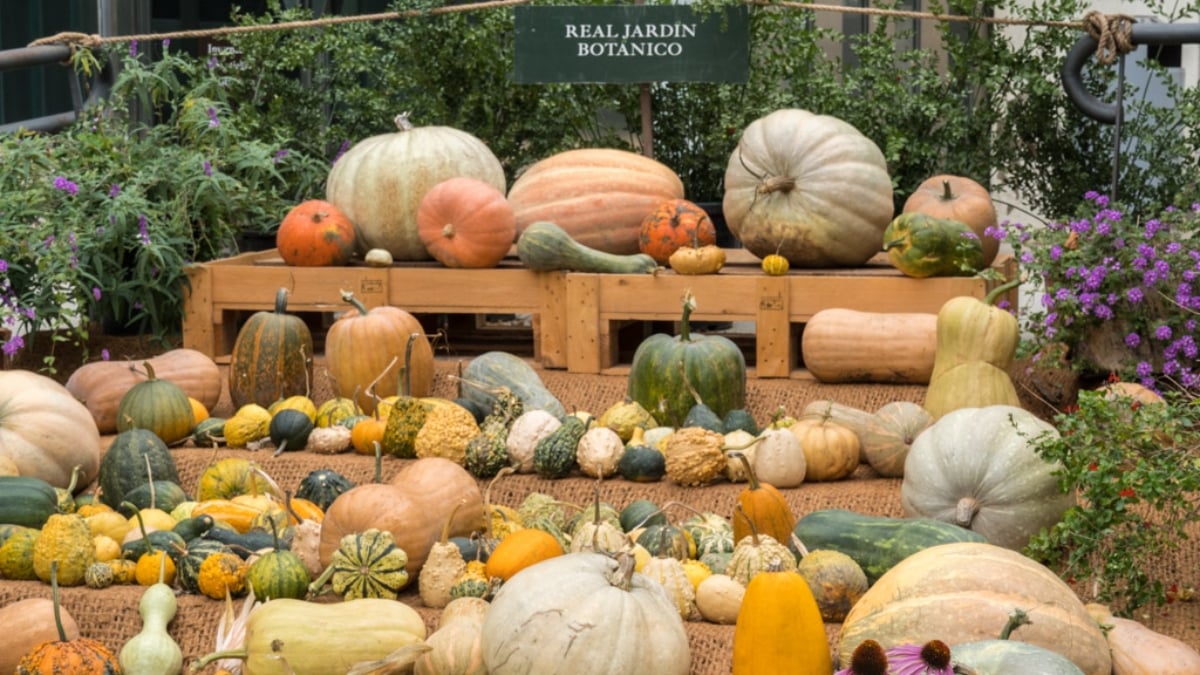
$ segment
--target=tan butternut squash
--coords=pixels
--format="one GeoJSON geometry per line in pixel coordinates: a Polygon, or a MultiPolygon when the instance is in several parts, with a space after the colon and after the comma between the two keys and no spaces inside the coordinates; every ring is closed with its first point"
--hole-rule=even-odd
{"type": "Polygon", "coordinates": [[[117,408],[124,394],[135,385],[147,381],[145,362],[149,364],[158,379],[170,381],[182,388],[187,395],[203,404],[209,411],[219,402],[223,381],[219,367],[210,357],[196,350],[178,347],[153,358],[130,361],[97,361],[86,364],[73,371],[66,384],[67,390],[87,407],[102,434],[116,432],[117,408]]]}
{"type": "MultiPolygon", "coordinates": [[[[39,644],[60,639],[54,616],[53,600],[46,598],[30,598],[17,601],[0,608],[0,624],[4,629],[0,633],[0,673],[14,673],[22,657],[39,644]]],[[[66,640],[72,641],[80,637],[78,625],[65,608],[60,608],[62,622],[66,640]]]]}
{"type": "Polygon", "coordinates": [[[936,315],[924,313],[883,313],[835,308],[817,311],[805,325],[800,341],[803,364],[817,380],[824,383],[847,383],[856,382],[910,384],[927,384],[932,374],[936,349],[936,315]]]}
{"type": "Polygon", "coordinates": [[[1107,606],[1090,602],[1086,607],[1087,611],[1103,630],[1111,651],[1113,675],[1187,675],[1200,673],[1200,652],[1190,645],[1180,640],[1157,632],[1135,620],[1113,616],[1107,606]]]}

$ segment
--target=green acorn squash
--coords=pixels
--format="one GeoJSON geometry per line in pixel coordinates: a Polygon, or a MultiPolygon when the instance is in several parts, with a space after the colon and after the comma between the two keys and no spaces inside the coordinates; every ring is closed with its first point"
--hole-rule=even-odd
{"type": "Polygon", "coordinates": [[[692,334],[690,328],[690,317],[697,305],[690,291],[685,294],[679,335],[654,334],[642,341],[635,352],[629,373],[627,396],[652,412],[661,425],[680,428],[699,398],[717,417],[718,423],[729,411],[745,407],[746,365],[742,350],[725,336],[692,334]],[[690,382],[697,396],[687,388],[686,382],[690,382]]]}
{"type": "Polygon", "coordinates": [[[341,494],[354,486],[353,482],[334,470],[326,468],[312,471],[301,480],[296,493],[297,498],[309,500],[319,506],[323,511],[328,509],[329,505],[341,494]]]}
{"type": "Polygon", "coordinates": [[[180,482],[175,462],[167,446],[161,438],[150,430],[138,428],[120,432],[113,440],[101,461],[99,473],[100,501],[115,510],[126,498],[126,494],[135,488],[152,480],[180,482]]]}
{"type": "Polygon", "coordinates": [[[978,236],[968,225],[955,220],[936,218],[919,213],[905,213],[895,218],[884,231],[883,246],[892,264],[907,276],[918,278],[941,276],[971,276],[984,267],[983,245],[978,236]]]}

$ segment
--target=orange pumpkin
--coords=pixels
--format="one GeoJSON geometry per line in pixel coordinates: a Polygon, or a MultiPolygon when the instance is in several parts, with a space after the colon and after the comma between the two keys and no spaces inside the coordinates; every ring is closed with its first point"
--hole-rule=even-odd
{"type": "Polygon", "coordinates": [[[640,252],[650,255],[661,265],[666,265],[671,255],[680,248],[686,246],[697,248],[716,244],[716,229],[706,211],[691,201],[684,199],[669,199],[660,203],[642,222],[638,243],[640,252]]]}
{"type": "Polygon", "coordinates": [[[902,213],[921,213],[932,217],[955,220],[964,223],[979,237],[983,247],[984,258],[983,263],[985,267],[991,265],[998,252],[1000,241],[986,231],[998,225],[998,218],[990,193],[984,186],[969,178],[951,175],[936,175],[922,182],[906,201],[902,213]]]}
{"type": "Polygon", "coordinates": [[[120,673],[121,669],[117,656],[104,644],[91,638],[79,637],[68,639],[62,618],[62,609],[59,603],[59,590],[57,580],[58,561],[52,561],[51,566],[52,597],[55,609],[55,624],[59,639],[42,642],[34,647],[20,659],[15,671],[16,675],[48,675],[60,673],[108,675],[120,673]]]}
{"type": "Polygon", "coordinates": [[[276,236],[276,245],[280,255],[286,264],[294,266],[337,266],[346,265],[354,254],[356,243],[355,227],[342,211],[327,201],[313,199],[302,202],[289,211],[280,224],[276,236]]]}
{"type": "Polygon", "coordinates": [[[506,581],[523,569],[539,562],[565,554],[563,548],[556,538],[547,531],[535,528],[524,528],[512,532],[500,540],[486,561],[486,573],[489,578],[494,577],[506,581]]]}
{"type": "Polygon", "coordinates": [[[377,406],[373,395],[384,397],[399,391],[399,377],[407,365],[411,375],[410,396],[428,397],[433,383],[433,351],[420,322],[410,313],[394,306],[378,306],[369,310],[349,292],[343,292],[343,300],[358,310],[345,313],[326,331],[325,353],[328,370],[335,384],[335,394],[340,397],[354,398],[365,414],[372,414],[377,406]],[[405,353],[410,334],[420,335],[413,344],[410,358],[406,362],[405,353]],[[376,387],[373,392],[366,391],[373,381],[376,387]]]}
{"type": "Polygon", "coordinates": [[[429,253],[445,266],[452,268],[494,268],[508,253],[516,237],[516,223],[514,211],[504,194],[489,183],[470,177],[455,177],[437,184],[422,199],[416,217],[419,237],[429,253]]]}
{"type": "Polygon", "coordinates": [[[376,416],[365,417],[355,423],[351,430],[351,446],[356,454],[374,456],[376,452],[376,443],[382,448],[383,441],[387,425],[387,417],[376,416]]]}

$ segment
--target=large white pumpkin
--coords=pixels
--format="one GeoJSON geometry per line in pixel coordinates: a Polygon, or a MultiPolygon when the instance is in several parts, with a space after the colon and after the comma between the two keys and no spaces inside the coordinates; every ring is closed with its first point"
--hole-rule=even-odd
{"type": "Polygon", "coordinates": [[[894,215],[893,190],[883,153],[874,142],[843,120],[798,109],[782,109],[753,121],[745,130],[727,165],[723,209],[729,228],[747,250],[760,257],[779,252],[794,267],[812,268],[860,266],[882,249],[882,233],[894,215]]]}
{"type": "Polygon", "coordinates": [[[1064,494],[1059,488],[1056,472],[1062,466],[1044,460],[1034,449],[1034,440],[1043,434],[1058,435],[1053,427],[1026,410],[1017,407],[996,405],[979,408],[964,408],[947,413],[915,439],[905,460],[901,496],[902,505],[907,516],[933,518],[968,528],[984,536],[989,543],[1015,550],[1021,550],[1039,530],[1055,525],[1075,502],[1075,494],[1064,494]]]}
{"type": "Polygon", "coordinates": [[[483,141],[464,131],[444,126],[412,127],[402,115],[397,120],[398,132],[373,136],[358,142],[336,161],[327,180],[325,198],[343,211],[354,224],[362,250],[378,248],[388,250],[396,261],[422,260],[431,258],[419,236],[416,217],[421,201],[430,189],[444,180],[462,176],[482,180],[504,194],[507,180],[500,162],[483,141]]]}
{"type": "Polygon", "coordinates": [[[523,569],[502,585],[485,617],[482,641],[484,660],[491,675],[565,674],[576,675],[687,675],[691,668],[690,647],[682,619],[662,586],[635,572],[627,582],[616,559],[587,551],[558,556],[523,569]]]}
{"type": "Polygon", "coordinates": [[[101,440],[97,426],[89,410],[62,385],[49,377],[25,370],[0,371],[0,456],[6,456],[14,462],[22,476],[37,477],[56,487],[65,488],[69,485],[73,468],[78,465],[82,472],[76,487],[81,488],[89,484],[98,474],[101,450],[101,440]]]}

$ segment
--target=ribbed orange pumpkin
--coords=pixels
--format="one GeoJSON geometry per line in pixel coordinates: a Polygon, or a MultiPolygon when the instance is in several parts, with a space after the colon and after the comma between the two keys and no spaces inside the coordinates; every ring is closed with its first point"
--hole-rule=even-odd
{"type": "Polygon", "coordinates": [[[343,301],[352,305],[356,311],[349,311],[331,325],[326,334],[325,353],[328,370],[334,382],[337,397],[353,397],[367,415],[376,409],[376,401],[366,389],[377,378],[375,393],[383,398],[399,391],[399,375],[406,366],[411,369],[411,396],[428,397],[433,383],[433,350],[421,324],[412,314],[394,306],[379,306],[369,310],[349,292],[343,292],[343,301]],[[413,332],[421,336],[413,342],[411,359],[405,364],[405,349],[413,332]]]}
{"type": "Polygon", "coordinates": [[[518,237],[533,222],[548,221],[557,224],[579,243],[598,250],[621,255],[639,253],[638,240],[643,220],[664,200],[683,198],[684,186],[678,175],[668,167],[643,155],[616,149],[580,149],[562,152],[535,163],[516,178],[507,196],[515,211],[518,237]]]}
{"type": "Polygon", "coordinates": [[[336,161],[326,182],[326,198],[341,209],[354,223],[362,250],[381,248],[390,252],[396,261],[424,260],[430,257],[418,234],[416,216],[421,201],[427,192],[438,183],[456,176],[469,176],[483,180],[502,192],[506,187],[506,178],[500,162],[483,141],[464,131],[444,126],[415,127],[402,115],[396,118],[397,132],[374,136],[358,142],[336,161]]]}
{"type": "Polygon", "coordinates": [[[276,244],[279,254],[286,264],[294,266],[340,266],[348,263],[355,252],[356,238],[353,225],[342,211],[328,201],[312,199],[304,201],[291,209],[281,222],[276,234],[276,244]]]}
{"type": "Polygon", "coordinates": [[[671,255],[681,247],[687,246],[698,248],[716,243],[716,229],[706,211],[694,203],[685,199],[670,199],[662,202],[642,222],[638,243],[640,252],[650,255],[661,265],[667,265],[671,255]]]}
{"type": "Polygon", "coordinates": [[[951,175],[936,175],[922,182],[907,199],[902,209],[902,213],[920,213],[937,218],[951,219],[964,223],[978,236],[983,247],[983,264],[988,267],[995,258],[999,249],[999,240],[987,234],[987,229],[997,227],[998,218],[989,190],[970,178],[951,175]]]}
{"type": "Polygon", "coordinates": [[[508,253],[516,237],[516,224],[514,212],[503,192],[486,182],[471,177],[455,177],[435,185],[421,201],[416,220],[421,241],[431,255],[445,266],[453,268],[494,268],[508,253]]]}
{"type": "Polygon", "coordinates": [[[490,577],[496,577],[506,581],[518,572],[538,562],[562,555],[564,551],[557,539],[547,531],[535,528],[524,528],[512,532],[501,539],[486,561],[486,574],[490,577]]]}

